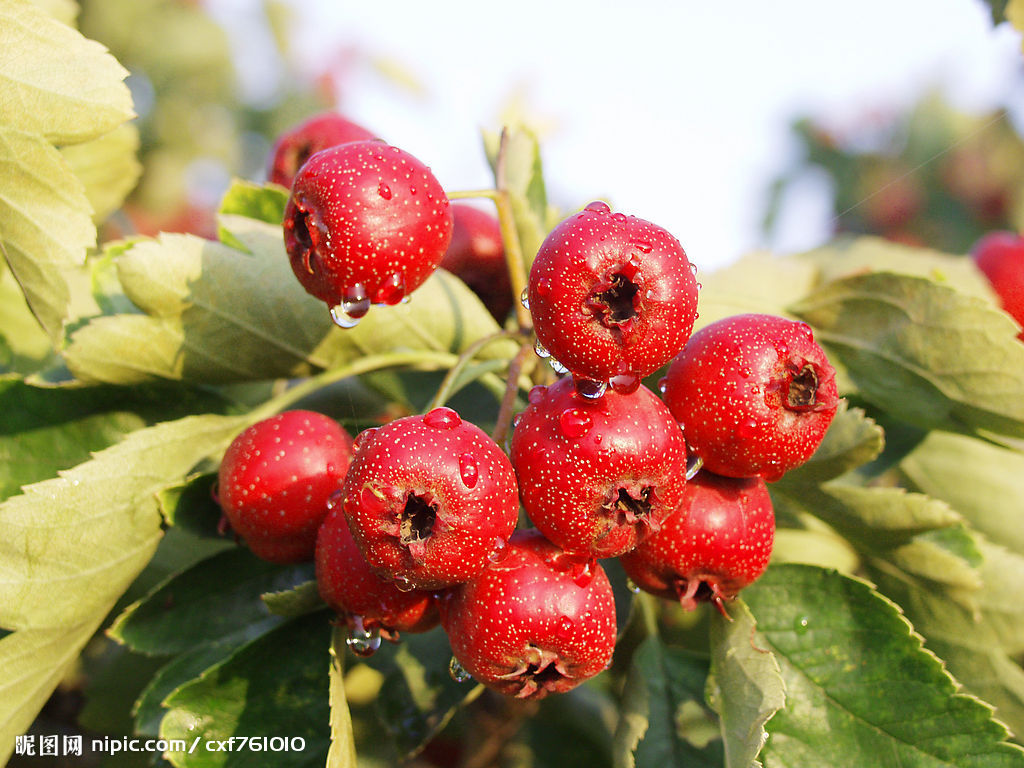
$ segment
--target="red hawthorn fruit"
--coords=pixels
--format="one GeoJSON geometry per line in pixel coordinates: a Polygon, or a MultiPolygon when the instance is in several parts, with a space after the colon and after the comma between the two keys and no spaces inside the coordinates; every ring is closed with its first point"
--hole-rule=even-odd
{"type": "Polygon", "coordinates": [[[838,399],[834,370],[807,324],[771,315],[749,314],[726,317],[695,332],[683,351],[670,364],[664,383],[664,399],[675,418],[681,423],[689,450],[702,460],[704,468],[713,473],[733,477],[762,476],[768,483],[777,480],[787,471],[806,462],[820,444],[836,411],[838,399]]]}
{"type": "Polygon", "coordinates": [[[514,298],[512,292],[499,223],[496,217],[481,209],[465,203],[453,203],[451,209],[455,220],[451,242],[439,266],[463,280],[480,299],[499,323],[503,323],[513,305],[514,298]]]}
{"type": "Polygon", "coordinates": [[[379,428],[364,431],[356,438],[356,452],[342,488],[342,505],[354,538],[373,570],[382,578],[397,581],[402,588],[439,589],[468,580],[483,570],[490,555],[505,544],[518,519],[518,496],[512,464],[497,444],[478,427],[461,419],[454,410],[442,406],[420,416],[403,417],[379,428]]]}
{"type": "Polygon", "coordinates": [[[236,437],[225,453],[218,472],[217,497],[226,518],[234,532],[243,539],[256,556],[279,564],[313,559],[318,528],[327,513],[329,500],[345,475],[352,456],[353,439],[337,422],[320,413],[303,410],[293,410],[281,413],[250,426],[236,437]]]}
{"type": "Polygon", "coordinates": [[[285,187],[291,187],[295,175],[308,158],[317,152],[330,147],[355,141],[373,140],[377,138],[371,131],[343,117],[335,112],[326,112],[314,116],[294,126],[280,135],[272,148],[268,164],[268,180],[285,187]]]}
{"type": "Polygon", "coordinates": [[[500,556],[473,580],[454,588],[441,602],[441,621],[458,664],[479,682],[503,694],[524,699],[542,699],[550,693],[566,692],[607,668],[611,661],[616,638],[615,602],[609,580],[597,560],[582,561],[563,552],[534,528],[515,532],[500,556]]]}
{"type": "Polygon", "coordinates": [[[327,148],[309,158],[295,177],[283,221],[284,240],[294,274],[309,294],[327,303],[337,324],[347,327],[355,324],[373,304],[396,304],[422,284],[438,267],[452,236],[453,219],[449,201],[439,182],[425,165],[407,152],[379,141],[360,141],[327,148]]]}
{"type": "Polygon", "coordinates": [[[687,483],[681,505],[665,522],[660,531],[644,540],[637,548],[621,557],[620,561],[627,575],[638,587],[657,596],[679,602],[687,610],[693,610],[698,602],[708,601],[724,612],[723,602],[733,598],[743,588],[759,578],[767,566],[774,541],[774,511],[765,483],[761,478],[726,478],[701,470],[687,483]]]}
{"type": "Polygon", "coordinates": [[[535,387],[529,394],[530,405],[517,418],[511,444],[511,457],[524,507],[534,525],[561,548],[600,558],[618,556],[629,550],[660,525],[681,500],[685,479],[687,454],[683,433],[667,407],[643,385],[630,395],[610,391],[594,401],[577,393],[570,379],[565,378],[548,387],[535,387]]]}
{"type": "Polygon", "coordinates": [[[320,595],[327,604],[350,624],[358,619],[361,630],[370,631],[376,626],[383,635],[395,640],[399,632],[425,632],[438,624],[439,618],[434,592],[418,590],[401,590],[395,583],[381,579],[372,570],[353,539],[345,515],[335,504],[319,528],[315,551],[316,579],[320,595]]]}
{"type": "MultiPolygon", "coordinates": [[[[1024,327],[1024,236],[1008,231],[994,231],[985,235],[973,246],[971,253],[977,267],[986,277],[997,296],[1002,307],[1020,326],[1024,327]]],[[[1024,329],[1017,336],[1024,341],[1024,329]]]]}
{"type": "Polygon", "coordinates": [[[682,349],[690,335],[696,317],[698,288],[693,268],[678,240],[663,228],[640,218],[612,212],[604,202],[595,202],[558,224],[542,243],[528,276],[528,301],[537,337],[543,348],[577,378],[610,384],[630,392],[641,378],[660,368],[682,349]]]}

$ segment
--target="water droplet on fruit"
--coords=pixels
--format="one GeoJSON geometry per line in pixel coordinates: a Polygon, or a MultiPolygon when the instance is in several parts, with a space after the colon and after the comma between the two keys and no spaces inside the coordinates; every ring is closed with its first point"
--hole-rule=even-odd
{"type": "Polygon", "coordinates": [[[593,422],[590,416],[585,412],[575,408],[569,408],[562,412],[559,417],[559,423],[562,434],[566,437],[572,439],[577,439],[581,438],[587,434],[593,426],[593,422]]]}
{"type": "Polygon", "coordinates": [[[412,592],[416,587],[408,577],[399,575],[392,581],[397,589],[402,592],[412,592]]]}
{"type": "Polygon", "coordinates": [[[749,439],[756,435],[758,428],[758,424],[753,418],[748,418],[737,426],[737,436],[742,439],[745,440],[749,439]]]}
{"type": "Polygon", "coordinates": [[[359,322],[362,317],[354,317],[345,312],[342,305],[337,305],[330,308],[330,315],[333,322],[336,326],[346,329],[354,328],[359,322]]]}
{"type": "Polygon", "coordinates": [[[697,267],[694,263],[690,263],[689,268],[691,272],[694,276],[697,274],[697,267]]]}
{"type": "Polygon", "coordinates": [[[571,639],[573,634],[574,624],[573,620],[570,617],[562,615],[558,620],[555,630],[556,638],[563,641],[567,641],[571,639]]]}
{"type": "Polygon", "coordinates": [[[611,210],[607,203],[599,200],[589,203],[584,210],[601,215],[608,214],[611,210]]]}
{"type": "Polygon", "coordinates": [[[495,548],[488,554],[488,560],[492,563],[497,563],[503,560],[509,553],[507,540],[499,536],[495,538],[495,548]]]}
{"type": "Polygon", "coordinates": [[[372,427],[364,430],[357,434],[353,442],[353,451],[358,452],[362,449],[378,430],[380,428],[372,427]]]}
{"type": "Polygon", "coordinates": [[[479,476],[479,467],[476,459],[471,453],[464,453],[459,458],[459,465],[460,477],[467,488],[473,488],[477,483],[479,476]]]}
{"type": "Polygon", "coordinates": [[[568,373],[568,369],[563,365],[559,361],[553,357],[551,357],[547,360],[550,366],[557,374],[564,374],[568,373]]]}
{"type": "Polygon", "coordinates": [[[385,183],[381,182],[378,187],[378,192],[381,197],[386,200],[390,200],[392,197],[392,192],[389,186],[385,183]]]}
{"type": "Polygon", "coordinates": [[[585,588],[590,584],[594,576],[596,563],[596,559],[591,558],[573,567],[572,577],[573,581],[578,587],[585,588]]]}
{"type": "Polygon", "coordinates": [[[342,491],[340,488],[333,491],[329,496],[326,502],[326,506],[327,510],[331,510],[338,506],[341,502],[343,497],[342,491]]]}
{"type": "Polygon", "coordinates": [[[529,293],[528,288],[524,288],[520,296],[520,300],[523,307],[528,310],[530,309],[529,293]]]}
{"type": "Polygon", "coordinates": [[[552,283],[550,279],[546,278],[540,278],[537,282],[535,289],[538,296],[543,297],[547,296],[551,293],[552,287],[552,283]]]}
{"type": "Polygon", "coordinates": [[[547,392],[547,387],[543,385],[536,385],[531,388],[528,394],[528,403],[535,404],[542,402],[546,398],[547,392]]]}
{"type": "Polygon", "coordinates": [[[610,385],[615,392],[626,395],[631,394],[639,389],[641,382],[640,377],[631,373],[623,373],[610,378],[610,385]]]}
{"type": "Polygon", "coordinates": [[[404,273],[399,271],[394,273],[378,288],[375,299],[379,303],[392,306],[402,301],[406,296],[405,280],[404,273]]]}
{"type": "Polygon", "coordinates": [[[691,455],[687,459],[687,463],[685,475],[685,480],[691,480],[700,470],[703,465],[703,461],[700,457],[691,455]]]}
{"type": "Polygon", "coordinates": [[[652,253],[653,247],[651,243],[644,241],[637,241],[632,244],[637,250],[644,254],[652,253]]]}
{"type": "Polygon", "coordinates": [[[375,626],[370,629],[364,627],[363,618],[359,616],[354,616],[346,640],[346,645],[356,656],[367,657],[371,656],[379,649],[381,642],[379,628],[375,626]]]}
{"type": "Polygon", "coordinates": [[[441,406],[433,409],[423,416],[423,420],[425,424],[436,429],[449,430],[456,428],[463,422],[458,414],[452,409],[445,406],[441,406]]]}
{"type": "Polygon", "coordinates": [[[574,381],[576,392],[581,396],[588,399],[595,400],[601,398],[604,394],[608,386],[606,382],[600,382],[588,379],[579,378],[574,381]]]}
{"type": "Polygon", "coordinates": [[[537,356],[543,359],[547,359],[551,357],[550,353],[543,345],[538,339],[534,346],[534,350],[537,356]]]}
{"type": "Polygon", "coordinates": [[[667,377],[662,377],[657,383],[657,387],[660,393],[665,394],[667,390],[667,377]]]}
{"type": "Polygon", "coordinates": [[[345,328],[351,328],[358,324],[359,320],[366,315],[370,308],[371,302],[362,283],[357,283],[344,290],[341,303],[330,309],[331,316],[336,325],[345,328]]]}
{"type": "Polygon", "coordinates": [[[797,634],[804,634],[808,631],[809,625],[809,620],[807,616],[801,616],[796,620],[794,628],[797,634]]]}
{"type": "Polygon", "coordinates": [[[621,212],[617,212],[611,215],[611,219],[618,224],[622,225],[627,222],[627,216],[621,212]]]}
{"type": "Polygon", "coordinates": [[[452,656],[448,667],[450,676],[456,683],[464,683],[472,680],[472,676],[461,664],[456,657],[452,656]]]}

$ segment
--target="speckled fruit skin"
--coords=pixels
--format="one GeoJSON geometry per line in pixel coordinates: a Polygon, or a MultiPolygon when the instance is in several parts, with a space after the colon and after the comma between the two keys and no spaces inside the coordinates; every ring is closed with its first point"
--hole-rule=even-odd
{"type": "Polygon", "coordinates": [[[499,323],[504,321],[512,307],[514,299],[498,220],[495,216],[473,205],[455,202],[451,206],[454,222],[452,240],[439,266],[461,278],[481,300],[499,323]]]}
{"type": "Polygon", "coordinates": [[[224,455],[218,473],[217,498],[233,531],[244,540],[255,555],[270,562],[285,563],[305,561],[313,559],[318,527],[327,514],[329,498],[336,492],[352,458],[353,439],[337,422],[320,413],[304,410],[292,410],[278,414],[248,427],[233,440],[224,455]]]}
{"type": "Polygon", "coordinates": [[[420,286],[438,266],[450,242],[453,226],[449,200],[437,179],[425,165],[405,151],[378,141],[351,142],[320,151],[308,159],[296,175],[286,208],[283,225],[285,245],[293,271],[308,293],[334,307],[345,305],[350,315],[364,315],[370,304],[395,304],[420,286]]]}
{"type": "MultiPolygon", "coordinates": [[[[997,296],[1003,309],[1014,318],[1018,324],[1024,327],[1024,236],[1009,231],[995,231],[984,236],[973,247],[971,253],[977,267],[985,275],[997,296]]],[[[1024,340],[1024,329],[1018,335],[1019,339],[1024,340]]]]}
{"type": "Polygon", "coordinates": [[[660,531],[620,558],[624,571],[638,587],[657,596],[679,602],[687,610],[693,610],[698,602],[711,601],[721,610],[723,601],[731,599],[743,588],[758,579],[767,566],[774,541],[774,511],[765,483],[759,478],[726,478],[701,470],[688,482],[680,508],[667,519],[660,531]]]}
{"type": "Polygon", "coordinates": [[[686,448],[682,430],[660,399],[643,386],[628,396],[610,390],[595,401],[577,394],[571,380],[565,377],[549,387],[535,387],[530,394],[530,405],[517,419],[511,443],[511,459],[516,472],[522,503],[534,525],[561,548],[601,558],[622,555],[655,529],[681,501],[686,471],[686,448]]]}
{"type": "Polygon", "coordinates": [[[421,590],[401,591],[395,583],[381,579],[372,570],[353,539],[345,515],[337,505],[333,507],[319,528],[315,553],[316,578],[319,594],[328,605],[349,623],[358,618],[364,631],[377,627],[385,635],[395,640],[399,632],[424,632],[436,626],[439,620],[435,593],[421,590]]]}
{"type": "Polygon", "coordinates": [[[576,377],[602,382],[634,382],[660,368],[684,347],[696,318],[698,289],[694,271],[679,241],[662,227],[636,217],[612,212],[606,204],[597,201],[559,223],[544,240],[530,270],[527,295],[537,337],[544,348],[576,377]]]}
{"type": "Polygon", "coordinates": [[[819,445],[836,411],[838,400],[834,370],[807,324],[772,315],[748,314],[726,317],[697,331],[680,354],[671,362],[664,383],[664,400],[675,417],[682,425],[688,446],[710,472],[732,477],[760,476],[770,483],[808,460],[819,445]]]}
{"type": "Polygon", "coordinates": [[[402,588],[439,589],[465,581],[483,571],[492,552],[504,545],[518,522],[518,496],[513,469],[507,456],[494,441],[475,425],[462,420],[454,410],[442,406],[422,415],[403,417],[356,437],[356,454],[344,481],[342,506],[357,544],[375,572],[384,579],[397,581],[402,588]]]}
{"type": "Polygon", "coordinates": [[[616,636],[615,607],[612,590],[605,572],[594,559],[585,564],[568,556],[534,529],[517,530],[499,559],[473,580],[453,589],[441,602],[441,622],[449,638],[453,654],[463,668],[479,682],[503,694],[525,699],[542,699],[550,693],[564,693],[604,670],[611,662],[616,636]]]}
{"type": "Polygon", "coordinates": [[[377,138],[371,131],[343,117],[335,112],[326,112],[312,116],[279,135],[272,148],[268,162],[268,180],[285,187],[290,187],[297,172],[308,158],[317,152],[327,148],[349,142],[372,140],[377,138]]]}

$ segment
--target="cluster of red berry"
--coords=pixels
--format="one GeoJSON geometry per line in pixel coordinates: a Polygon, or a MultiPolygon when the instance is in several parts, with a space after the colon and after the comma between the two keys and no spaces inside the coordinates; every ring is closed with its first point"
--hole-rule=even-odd
{"type": "MultiPolygon", "coordinates": [[[[691,336],[697,314],[698,282],[682,246],[666,229],[595,202],[553,228],[533,261],[525,297],[537,338],[537,351],[563,375],[554,384],[532,388],[527,408],[515,419],[508,455],[492,438],[445,406],[362,431],[354,440],[328,417],[306,411],[289,411],[249,427],[229,447],[219,471],[219,498],[231,526],[259,557],[282,563],[314,557],[319,592],[348,624],[353,651],[371,653],[383,638],[443,625],[454,653],[453,676],[468,675],[507,695],[535,698],[570,689],[609,666],[616,641],[615,603],[601,559],[618,557],[636,586],[693,608],[702,599],[721,605],[764,572],[774,539],[774,514],[765,484],[806,461],[821,441],[838,405],[834,372],[805,324],[766,315],[740,315],[711,324],[691,336]],[[641,382],[669,364],[661,399],[641,382]],[[518,527],[520,504],[534,527],[518,527]]],[[[294,137],[281,145],[293,155],[294,177],[274,177],[292,188],[284,222],[285,243],[295,274],[311,294],[327,303],[336,322],[351,326],[375,304],[395,304],[421,284],[442,262],[453,232],[452,205],[430,170],[401,149],[358,136],[348,143],[296,151],[294,137]]]]}

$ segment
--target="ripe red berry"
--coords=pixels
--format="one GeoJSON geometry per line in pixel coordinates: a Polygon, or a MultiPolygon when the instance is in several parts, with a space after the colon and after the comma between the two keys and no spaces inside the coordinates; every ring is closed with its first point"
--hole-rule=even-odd
{"type": "Polygon", "coordinates": [[[420,590],[400,590],[396,584],[378,577],[369,566],[351,535],[347,520],[340,507],[335,504],[320,527],[317,539],[315,557],[318,590],[325,602],[355,628],[355,622],[363,632],[377,628],[386,636],[395,639],[398,632],[424,632],[437,625],[439,617],[434,593],[420,590]]]}
{"type": "MultiPolygon", "coordinates": [[[[1024,327],[1024,236],[1004,231],[995,231],[984,236],[972,247],[972,256],[977,267],[987,278],[997,296],[1002,307],[1018,324],[1024,327]]],[[[1024,341],[1024,329],[1017,336],[1024,341]]]]}
{"type": "Polygon", "coordinates": [[[765,483],[761,478],[724,478],[702,470],[687,483],[682,504],[665,522],[661,530],[644,541],[635,549],[621,557],[620,561],[627,575],[641,589],[670,600],[678,600],[685,609],[693,610],[698,602],[711,601],[721,610],[723,601],[733,598],[737,592],[757,579],[767,567],[774,540],[774,511],[765,483]]]}
{"type": "Polygon", "coordinates": [[[326,515],[330,496],[337,491],[352,458],[352,437],[336,422],[323,414],[302,410],[284,412],[254,424],[238,435],[227,449],[219,468],[217,491],[218,500],[231,527],[247,544],[255,555],[271,562],[286,563],[313,559],[318,527],[326,515]]]}
{"type": "Polygon", "coordinates": [[[397,581],[402,588],[437,589],[465,581],[483,571],[491,554],[504,545],[518,522],[518,498],[513,469],[507,456],[494,441],[476,426],[461,419],[455,411],[441,406],[421,416],[404,417],[360,434],[356,441],[356,453],[343,485],[343,507],[355,540],[374,571],[383,578],[397,581]]]}
{"type": "Polygon", "coordinates": [[[268,180],[285,187],[290,187],[297,172],[309,157],[321,150],[349,142],[371,140],[376,138],[372,132],[361,126],[348,120],[335,112],[326,112],[314,116],[294,126],[280,135],[272,148],[268,164],[268,180]]]}
{"type": "Polygon", "coordinates": [[[686,474],[686,448],[682,430],[661,400],[643,386],[627,396],[613,391],[594,401],[577,394],[570,379],[564,378],[549,387],[535,387],[530,394],[530,405],[517,419],[511,445],[511,457],[517,476],[522,503],[534,525],[561,548],[601,558],[617,556],[635,547],[639,540],[660,527],[662,521],[680,503],[686,474]]]}
{"type": "Polygon", "coordinates": [[[284,240],[293,271],[308,293],[328,304],[338,325],[351,326],[368,311],[371,304],[396,304],[418,287],[435,271],[447,248],[453,231],[450,203],[440,184],[427,167],[404,150],[376,141],[359,141],[328,148],[310,157],[296,175],[284,215],[284,240]]]}
{"type": "Polygon", "coordinates": [[[695,332],[683,351],[671,362],[664,384],[665,403],[682,425],[688,446],[710,472],[731,477],[760,476],[772,483],[787,471],[807,461],[819,445],[835,413],[838,401],[834,370],[807,324],[769,315],[749,314],[727,317],[695,332]]]}
{"type": "Polygon", "coordinates": [[[545,239],[531,267],[528,284],[528,301],[538,340],[546,351],[578,378],[609,383],[627,390],[635,387],[640,378],[657,370],[684,347],[696,317],[698,290],[694,271],[677,239],[661,227],[644,220],[611,211],[605,203],[595,202],[558,224],[545,239]]]}
{"type": "Polygon", "coordinates": [[[527,699],[540,699],[549,694],[566,692],[605,669],[611,661],[616,637],[615,607],[612,589],[605,573],[596,560],[584,561],[568,556],[534,529],[516,531],[500,558],[474,579],[453,589],[441,602],[441,620],[458,664],[477,681],[506,695],[527,699]]]}
{"type": "Polygon", "coordinates": [[[499,323],[504,321],[512,307],[514,299],[499,224],[497,218],[484,210],[465,203],[453,203],[451,207],[455,219],[451,242],[440,266],[463,280],[480,299],[499,323]]]}

